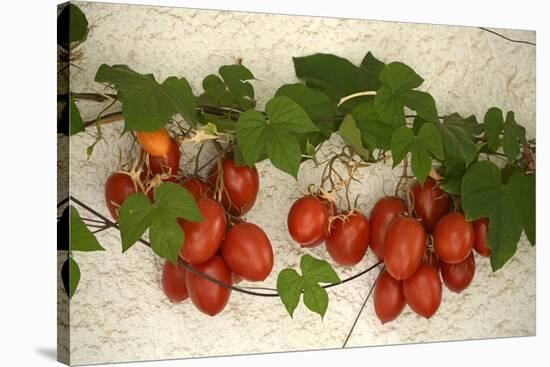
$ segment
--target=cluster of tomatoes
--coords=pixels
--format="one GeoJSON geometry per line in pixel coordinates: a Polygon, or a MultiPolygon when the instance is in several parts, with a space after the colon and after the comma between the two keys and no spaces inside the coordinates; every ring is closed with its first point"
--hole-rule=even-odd
{"type": "Polygon", "coordinates": [[[357,210],[338,213],[334,203],[326,200],[321,195],[308,195],[297,200],[290,209],[288,216],[288,230],[293,239],[303,247],[317,246],[326,241],[327,252],[336,263],[347,266],[356,265],[364,257],[369,246],[378,259],[384,262],[385,268],[379,277],[374,290],[374,304],[376,315],[383,324],[396,319],[407,304],[419,315],[426,318],[432,317],[439,308],[442,297],[442,279],[449,290],[459,293],[471,284],[475,271],[475,261],[472,248],[486,258],[492,253],[487,244],[488,219],[484,218],[471,223],[465,220],[464,214],[453,208],[452,199],[438,187],[436,181],[429,178],[424,184],[414,183],[410,191],[411,211],[402,199],[388,196],[380,199],[373,208],[369,219],[357,210]]]}
{"type": "Polygon", "coordinates": [[[163,289],[170,302],[180,302],[190,298],[193,304],[203,313],[214,316],[223,310],[228,302],[232,290],[217,284],[201,276],[201,272],[228,285],[240,282],[243,278],[249,281],[264,281],[273,269],[273,250],[268,237],[259,226],[244,221],[240,218],[251,209],[255,202],[259,188],[259,176],[255,167],[237,166],[232,156],[221,157],[219,162],[213,165],[206,180],[199,177],[186,177],[178,175],[181,154],[178,144],[164,128],[150,133],[138,132],[137,137],[142,149],[140,157],[141,167],[137,172],[114,172],[108,179],[105,185],[105,195],[107,206],[114,219],[118,221],[118,211],[128,196],[137,192],[144,192],[154,202],[154,190],[160,183],[168,181],[181,184],[194,198],[204,220],[200,222],[194,222],[178,219],[178,223],[186,236],[178,256],[198,272],[188,270],[182,266],[166,261],[163,268],[162,281],[163,289]]]}
{"type": "Polygon", "coordinates": [[[411,195],[413,207],[413,216],[407,216],[407,207],[400,199],[389,197],[381,198],[373,208],[371,215],[373,234],[372,247],[378,258],[384,261],[385,269],[380,275],[374,291],[374,305],[377,316],[382,323],[392,321],[400,315],[407,303],[417,315],[427,318],[431,317],[438,311],[442,298],[442,279],[449,290],[459,293],[470,285],[475,273],[475,261],[473,249],[483,256],[490,256],[491,251],[487,244],[488,219],[484,218],[471,223],[466,220],[463,213],[457,210],[452,211],[453,203],[450,197],[439,188],[433,179],[429,178],[422,186],[417,182],[412,186],[411,195]]]}
{"type": "Polygon", "coordinates": [[[314,247],[326,242],[327,251],[335,262],[341,265],[351,266],[359,263],[366,253],[369,243],[370,235],[369,222],[367,218],[357,210],[338,212],[335,202],[327,199],[320,195],[311,194],[303,197],[294,202],[289,211],[287,223],[290,236],[303,247],[314,247]]]}

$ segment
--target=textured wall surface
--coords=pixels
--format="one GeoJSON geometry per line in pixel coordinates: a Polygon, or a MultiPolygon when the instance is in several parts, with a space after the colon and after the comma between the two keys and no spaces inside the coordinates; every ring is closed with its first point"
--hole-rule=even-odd
{"type": "MultiPolygon", "coordinates": [[[[426,81],[422,87],[433,95],[441,113],[475,114],[480,121],[488,107],[498,106],[505,110],[514,110],[518,121],[526,126],[529,137],[535,137],[535,47],[509,42],[476,28],[457,27],[336,19],[90,3],[78,3],[86,14],[92,27],[87,41],[81,46],[84,56],[71,75],[71,90],[82,92],[104,92],[104,88],[92,81],[100,64],[127,64],[136,71],[153,73],[159,82],[170,75],[186,76],[197,94],[203,77],[241,57],[258,79],[254,84],[260,107],[273,95],[278,86],[296,81],[291,57],[320,52],[335,53],[358,63],[368,50],[383,61],[402,61],[413,67],[426,81]]],[[[174,305],[164,297],[160,284],[162,262],[146,247],[137,245],[122,255],[118,231],[109,230],[97,235],[106,252],[74,254],[82,273],[81,283],[70,307],[70,341],[71,363],[79,364],[343,347],[376,275],[372,272],[353,281],[331,289],[329,309],[323,321],[300,305],[292,320],[278,299],[254,297],[234,292],[224,312],[213,318],[203,315],[190,302],[174,305]]],[[[535,251],[523,237],[516,255],[502,270],[492,274],[487,259],[477,257],[476,276],[471,286],[459,295],[444,290],[441,308],[431,320],[420,319],[408,307],[397,321],[382,326],[375,316],[371,299],[366,305],[346,345],[358,346],[526,335],[535,335],[535,251]]],[[[283,268],[296,265],[303,252],[291,239],[286,230],[286,216],[290,206],[310,182],[318,182],[321,172],[309,163],[303,163],[298,182],[264,162],[257,165],[260,175],[260,193],[256,204],[246,218],[264,228],[274,246],[276,266],[264,286],[274,287],[277,273],[283,268]]],[[[70,139],[71,194],[107,216],[102,186],[110,172],[120,169],[120,152],[127,150],[130,140],[127,136],[119,138],[123,123],[116,123],[104,128],[105,141],[98,144],[91,159],[86,159],[85,149],[94,139],[83,133],[70,139]]],[[[399,170],[392,172],[390,164],[361,169],[360,183],[354,183],[352,190],[360,195],[359,208],[368,214],[376,200],[393,189],[399,170]]],[[[371,251],[355,268],[335,267],[342,279],[356,273],[376,262],[371,251]]],[[[94,118],[103,106],[90,103],[79,103],[84,119],[94,118]]],[[[501,30],[508,37],[534,41],[534,32],[501,30]]],[[[195,149],[183,146],[182,167],[187,167],[195,149]]],[[[337,136],[322,149],[326,155],[343,144],[337,136]]],[[[307,251],[318,257],[329,259],[323,246],[307,251]]]]}

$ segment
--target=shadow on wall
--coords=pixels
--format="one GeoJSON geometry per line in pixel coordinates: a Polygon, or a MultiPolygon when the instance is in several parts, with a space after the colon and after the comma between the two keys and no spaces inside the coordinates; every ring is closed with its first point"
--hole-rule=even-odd
{"type": "Polygon", "coordinates": [[[36,349],[36,351],[38,354],[42,356],[48,360],[55,361],[57,360],[57,350],[54,348],[40,348],[36,349]]]}

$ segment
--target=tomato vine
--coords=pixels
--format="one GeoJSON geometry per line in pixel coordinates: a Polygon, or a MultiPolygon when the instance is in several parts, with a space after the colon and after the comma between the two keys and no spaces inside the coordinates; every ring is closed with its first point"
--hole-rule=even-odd
{"type": "MultiPolygon", "coordinates": [[[[180,183],[198,175],[215,160],[229,154],[238,165],[253,168],[256,163],[267,160],[276,168],[297,179],[302,161],[311,159],[320,167],[316,155],[323,143],[336,134],[345,144],[342,154],[356,168],[392,158],[393,167],[403,163],[405,177],[409,166],[417,181],[422,184],[430,177],[435,178],[440,188],[457,201],[467,221],[489,218],[487,244],[491,250],[491,264],[493,271],[500,269],[514,254],[522,232],[535,246],[535,163],[536,141],[527,139],[525,128],[518,123],[512,110],[505,113],[495,106],[488,109],[480,123],[474,115],[464,117],[457,113],[440,116],[435,100],[427,91],[419,89],[425,80],[409,66],[397,61],[383,62],[368,51],[359,66],[340,56],[321,53],[293,58],[295,74],[303,82],[281,86],[266,103],[264,110],[258,109],[254,89],[255,75],[243,64],[224,65],[202,80],[202,91],[195,91],[183,76],[171,76],[159,83],[152,74],[141,73],[126,65],[100,65],[94,80],[105,86],[105,93],[100,94],[71,91],[58,99],[66,103],[61,118],[60,132],[71,135],[96,127],[96,139],[87,152],[89,156],[102,137],[101,124],[124,120],[124,133],[133,134],[167,128],[178,144],[199,143],[201,147],[211,141],[219,152],[200,168],[197,161],[193,174],[183,179],[180,183]],[[121,105],[121,112],[105,115],[106,107],[93,121],[83,121],[78,108],[78,100],[89,100],[121,105]]],[[[154,190],[154,204],[144,192],[130,195],[120,206],[120,227],[123,251],[134,245],[148,229],[151,249],[161,257],[176,264],[185,234],[177,225],[177,220],[199,221],[203,219],[192,195],[178,184],[160,181],[154,190]]],[[[304,254],[300,263],[302,274],[287,268],[278,275],[277,292],[291,317],[303,293],[305,306],[324,317],[328,304],[328,295],[321,283],[336,283],[340,280],[329,263],[304,254]]],[[[71,246],[72,250],[89,251],[103,249],[71,206],[71,246]]],[[[72,3],[68,8],[85,30],[75,31],[78,39],[59,40],[61,60],[67,64],[75,61],[70,55],[86,37],[88,25],[72,3]]],[[[76,263],[68,265],[78,280],[76,263]]],[[[328,193],[338,191],[333,181],[328,193]]],[[[73,294],[77,284],[71,284],[69,295],[73,294]]],[[[352,209],[346,186],[348,210],[352,209]]]]}

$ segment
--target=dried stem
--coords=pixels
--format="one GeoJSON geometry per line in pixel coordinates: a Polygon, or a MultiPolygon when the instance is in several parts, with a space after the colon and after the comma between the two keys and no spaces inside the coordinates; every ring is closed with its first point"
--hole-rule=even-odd
{"type": "Polygon", "coordinates": [[[342,97],[339,101],[337,105],[338,107],[345,103],[347,101],[357,97],[366,96],[374,96],[378,93],[375,91],[361,91],[363,92],[359,92],[346,96],[342,97]]]}
{"type": "Polygon", "coordinates": [[[408,180],[408,158],[406,155],[403,162],[403,169],[401,177],[400,177],[395,189],[394,196],[394,197],[398,197],[400,189],[404,181],[408,180]]]}

